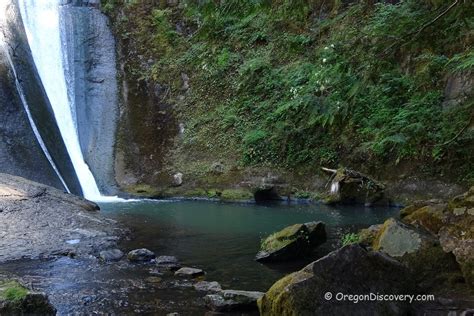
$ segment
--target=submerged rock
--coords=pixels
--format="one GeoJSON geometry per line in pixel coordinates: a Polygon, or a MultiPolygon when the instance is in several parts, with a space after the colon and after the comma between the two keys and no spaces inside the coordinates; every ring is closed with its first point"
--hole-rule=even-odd
{"type": "Polygon", "coordinates": [[[411,294],[415,292],[414,285],[409,278],[400,278],[409,272],[401,263],[379,252],[371,252],[356,244],[341,248],[310,264],[301,270],[285,277],[276,282],[270,289],[258,302],[261,315],[346,315],[349,310],[354,315],[398,315],[407,314],[410,305],[408,301],[396,301],[359,299],[358,304],[348,298],[344,299],[341,295],[367,295],[371,293],[383,295],[411,294]]]}
{"type": "Polygon", "coordinates": [[[179,276],[190,277],[196,277],[204,275],[205,273],[204,271],[200,269],[187,267],[182,267],[184,268],[181,268],[175,272],[175,275],[179,276]]]}
{"type": "Polygon", "coordinates": [[[326,241],[326,237],[325,224],[321,222],[309,222],[302,224],[297,224],[287,227],[282,230],[271,235],[264,240],[261,245],[261,249],[256,256],[256,260],[260,262],[274,262],[295,259],[306,256],[314,249],[326,241]]]}
{"type": "Polygon", "coordinates": [[[30,290],[26,288],[16,281],[5,281],[0,281],[0,315],[56,315],[56,310],[49,301],[48,296],[42,293],[30,291],[30,290]]]}
{"type": "Polygon", "coordinates": [[[99,254],[99,258],[104,261],[119,261],[124,255],[124,254],[121,250],[117,249],[111,249],[109,250],[105,250],[100,252],[99,254]]]}
{"type": "Polygon", "coordinates": [[[194,284],[194,288],[199,291],[212,292],[218,292],[222,290],[222,288],[220,284],[218,282],[214,281],[211,282],[207,281],[201,281],[194,284]]]}
{"type": "Polygon", "coordinates": [[[141,248],[143,249],[138,249],[130,251],[127,255],[128,260],[132,262],[148,262],[156,258],[156,255],[151,251],[145,248],[141,248]]]}
{"type": "Polygon", "coordinates": [[[257,310],[257,300],[263,297],[264,293],[260,292],[252,291],[225,290],[218,293],[214,294],[207,295],[205,298],[206,306],[212,310],[218,312],[246,311],[257,310]]]}
{"type": "Polygon", "coordinates": [[[177,270],[182,267],[181,266],[179,263],[177,258],[173,256],[160,256],[156,258],[156,263],[159,268],[173,271],[177,270]]]}

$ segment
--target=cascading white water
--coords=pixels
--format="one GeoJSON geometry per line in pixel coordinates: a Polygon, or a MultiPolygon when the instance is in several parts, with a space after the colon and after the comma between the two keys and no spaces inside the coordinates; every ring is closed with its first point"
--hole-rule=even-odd
{"type": "Polygon", "coordinates": [[[108,202],[123,200],[116,197],[109,197],[101,195],[93,174],[84,160],[80,145],[77,131],[75,110],[72,105],[72,98],[69,94],[65,72],[66,60],[65,51],[61,38],[60,17],[60,7],[62,0],[19,0],[20,10],[31,51],[40,77],[53,109],[56,120],[82,189],[85,198],[95,201],[108,202]]]}

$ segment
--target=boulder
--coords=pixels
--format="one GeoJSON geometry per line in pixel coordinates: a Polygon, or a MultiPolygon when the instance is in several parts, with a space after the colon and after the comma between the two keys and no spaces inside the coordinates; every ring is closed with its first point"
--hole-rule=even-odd
{"type": "Polygon", "coordinates": [[[443,223],[446,217],[447,204],[443,203],[437,204],[432,204],[424,206],[415,210],[411,212],[403,218],[403,221],[410,224],[418,227],[422,227],[427,230],[433,234],[438,234],[439,231],[444,224],[443,223]]]}
{"type": "Polygon", "coordinates": [[[173,186],[181,186],[183,182],[183,174],[179,172],[180,173],[177,173],[173,175],[173,179],[172,182],[173,186]]]}
{"type": "Polygon", "coordinates": [[[211,292],[218,292],[222,291],[221,285],[218,282],[214,281],[210,282],[208,281],[201,281],[194,284],[194,288],[198,291],[211,292]]]}
{"type": "Polygon", "coordinates": [[[263,297],[264,293],[260,292],[252,291],[225,290],[218,293],[207,295],[205,298],[206,306],[210,309],[217,312],[249,311],[253,310],[257,310],[257,300],[263,297]]]}
{"type": "Polygon", "coordinates": [[[284,229],[269,236],[262,242],[261,249],[256,256],[256,260],[260,262],[273,262],[282,261],[300,258],[306,256],[314,249],[326,241],[326,237],[325,224],[321,222],[308,222],[310,223],[297,224],[284,228],[284,229]]]}
{"type": "Polygon", "coordinates": [[[433,200],[422,202],[417,202],[409,206],[401,211],[401,216],[404,222],[425,229],[435,235],[439,238],[439,242],[444,252],[453,254],[463,274],[463,277],[471,288],[474,288],[474,186],[469,191],[454,198],[447,203],[439,200],[433,200]]]}
{"type": "Polygon", "coordinates": [[[200,269],[187,267],[183,267],[176,271],[175,274],[176,276],[191,277],[198,277],[204,275],[205,273],[204,271],[200,269]]]}
{"type": "Polygon", "coordinates": [[[260,315],[346,315],[350,310],[352,315],[400,315],[408,313],[410,304],[406,301],[369,300],[365,297],[371,294],[386,295],[410,294],[416,292],[415,286],[409,278],[401,278],[402,275],[407,275],[408,271],[404,265],[382,253],[369,251],[358,244],[352,244],[339,249],[312,263],[301,270],[285,277],[276,282],[270,289],[258,302],[260,315]],[[342,295],[352,295],[360,298],[356,304],[347,297],[343,299],[342,295]]]}
{"type": "Polygon", "coordinates": [[[16,281],[2,280],[4,281],[0,281],[0,315],[56,315],[56,310],[50,303],[46,294],[31,291],[16,281]]]}
{"type": "Polygon", "coordinates": [[[100,252],[99,254],[99,258],[104,261],[106,262],[113,261],[119,261],[124,255],[124,254],[121,250],[117,249],[111,249],[109,250],[105,250],[100,252]]]}
{"type": "Polygon", "coordinates": [[[383,226],[382,224],[376,224],[378,225],[373,225],[365,229],[362,229],[359,233],[359,240],[358,242],[363,244],[367,246],[372,246],[372,245],[383,226]]]}
{"type": "Polygon", "coordinates": [[[462,195],[456,197],[450,201],[448,209],[446,223],[438,232],[441,245],[446,252],[452,252],[460,266],[464,276],[469,286],[474,290],[474,186],[469,191],[462,195]]]}
{"type": "Polygon", "coordinates": [[[369,206],[382,203],[384,200],[384,196],[385,186],[381,183],[368,176],[353,170],[342,168],[336,170],[332,169],[323,168],[324,171],[328,172],[332,175],[330,179],[331,184],[330,189],[324,201],[328,204],[335,204],[339,203],[344,204],[364,204],[369,206]]]}
{"type": "Polygon", "coordinates": [[[143,248],[141,249],[137,249],[130,251],[127,255],[128,260],[132,262],[148,262],[156,258],[156,255],[151,251],[147,249],[143,248]]]}
{"type": "Polygon", "coordinates": [[[392,218],[386,221],[380,230],[373,244],[373,248],[383,252],[405,264],[409,267],[412,273],[412,277],[421,287],[431,290],[435,288],[442,288],[444,283],[449,281],[455,275],[460,276],[460,271],[453,255],[443,250],[436,236],[423,229],[408,225],[392,218]]]}

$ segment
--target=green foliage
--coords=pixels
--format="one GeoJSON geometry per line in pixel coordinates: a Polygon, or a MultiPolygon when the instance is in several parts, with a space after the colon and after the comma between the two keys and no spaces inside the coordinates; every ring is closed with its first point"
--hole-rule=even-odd
{"type": "Polygon", "coordinates": [[[406,160],[424,161],[438,172],[441,165],[455,164],[463,176],[471,173],[472,167],[465,159],[472,148],[473,131],[466,131],[451,141],[469,121],[474,105],[468,102],[456,108],[442,108],[445,78],[455,73],[473,70],[474,58],[472,49],[473,5],[463,1],[441,18],[430,24],[449,5],[444,1],[404,1],[394,4],[383,2],[368,7],[363,1],[347,6],[340,1],[299,0],[265,0],[237,1],[187,0],[177,7],[116,0],[103,0],[103,9],[109,13],[121,5],[124,14],[117,28],[130,47],[128,71],[140,80],[150,80],[171,86],[168,101],[176,107],[187,127],[182,144],[191,150],[213,156],[226,152],[244,165],[270,165],[288,168],[313,168],[319,165],[356,164],[361,162],[371,166],[386,162],[397,163],[406,160]],[[191,90],[183,101],[181,75],[184,71],[191,76],[191,90]],[[154,61],[151,67],[142,66],[148,58],[154,61]]]}
{"type": "Polygon", "coordinates": [[[349,234],[345,234],[341,239],[341,243],[343,247],[344,246],[352,244],[359,242],[359,238],[360,238],[358,234],[354,233],[347,233],[349,234]]]}
{"type": "Polygon", "coordinates": [[[27,296],[28,292],[28,290],[15,281],[9,281],[7,282],[0,282],[0,297],[6,299],[4,300],[10,301],[14,303],[20,302],[22,300],[27,296]]]}

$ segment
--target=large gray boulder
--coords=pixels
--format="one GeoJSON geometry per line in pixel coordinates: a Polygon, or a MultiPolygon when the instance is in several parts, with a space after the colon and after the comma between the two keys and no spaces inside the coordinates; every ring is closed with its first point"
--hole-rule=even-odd
{"type": "Polygon", "coordinates": [[[439,288],[445,287],[450,281],[455,275],[462,279],[461,271],[452,254],[444,251],[439,242],[437,237],[420,227],[405,224],[398,220],[391,218],[384,223],[377,235],[373,243],[373,248],[385,253],[403,263],[411,270],[413,279],[421,286],[429,291],[439,288]]]}
{"type": "Polygon", "coordinates": [[[345,315],[350,311],[351,315],[403,315],[408,313],[410,305],[409,301],[381,300],[376,301],[360,298],[357,304],[347,298],[343,299],[342,295],[368,295],[372,294],[386,295],[411,294],[415,293],[415,287],[410,278],[402,277],[408,275],[408,269],[402,264],[382,253],[369,251],[357,244],[353,244],[342,248],[310,264],[300,271],[291,274],[276,282],[264,296],[258,302],[261,315],[345,315]]]}
{"type": "Polygon", "coordinates": [[[326,241],[326,237],[325,224],[321,222],[310,222],[302,224],[297,224],[284,228],[284,229],[269,236],[262,242],[261,249],[256,256],[256,260],[260,262],[273,262],[297,259],[306,256],[314,249],[326,241]]]}

